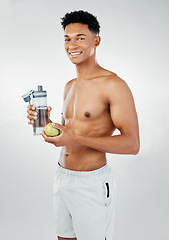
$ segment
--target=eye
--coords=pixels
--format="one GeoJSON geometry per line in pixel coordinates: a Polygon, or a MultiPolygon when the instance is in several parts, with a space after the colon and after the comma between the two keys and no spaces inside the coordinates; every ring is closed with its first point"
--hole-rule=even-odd
{"type": "Polygon", "coordinates": [[[85,38],[78,38],[78,40],[85,40],[85,38]]]}
{"type": "Polygon", "coordinates": [[[65,39],[65,43],[66,42],[70,41],[70,39],[65,39]]]}

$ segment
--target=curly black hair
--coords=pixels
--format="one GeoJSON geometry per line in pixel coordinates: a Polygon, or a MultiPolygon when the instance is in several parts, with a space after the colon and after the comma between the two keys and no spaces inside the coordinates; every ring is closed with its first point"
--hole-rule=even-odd
{"type": "Polygon", "coordinates": [[[69,12],[71,13],[66,13],[64,17],[60,19],[62,20],[61,23],[63,29],[65,30],[66,26],[71,23],[78,23],[87,24],[90,31],[96,33],[94,34],[99,34],[100,32],[100,25],[96,17],[90,13],[86,11],[80,10],[79,11],[69,12]]]}

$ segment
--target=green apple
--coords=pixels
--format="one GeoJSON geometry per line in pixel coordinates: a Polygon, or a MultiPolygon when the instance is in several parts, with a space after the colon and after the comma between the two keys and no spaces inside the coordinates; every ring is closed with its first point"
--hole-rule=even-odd
{"type": "Polygon", "coordinates": [[[58,135],[60,134],[60,130],[56,128],[55,129],[52,125],[52,123],[48,123],[45,127],[45,131],[44,129],[46,135],[49,137],[59,136],[58,135]]]}

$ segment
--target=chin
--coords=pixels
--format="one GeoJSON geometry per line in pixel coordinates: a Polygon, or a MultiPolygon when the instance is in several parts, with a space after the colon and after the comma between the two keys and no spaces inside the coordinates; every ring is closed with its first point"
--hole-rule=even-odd
{"type": "Polygon", "coordinates": [[[70,59],[70,60],[72,63],[77,65],[83,62],[84,61],[79,61],[75,59],[70,59]]]}

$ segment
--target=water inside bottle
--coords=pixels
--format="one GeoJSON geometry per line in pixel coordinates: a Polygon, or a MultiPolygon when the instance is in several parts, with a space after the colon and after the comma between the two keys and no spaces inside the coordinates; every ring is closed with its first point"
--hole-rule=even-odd
{"type": "Polygon", "coordinates": [[[33,131],[34,135],[38,135],[42,134],[43,131],[47,123],[49,123],[48,113],[47,108],[36,108],[36,110],[35,110],[38,114],[38,119],[34,121],[33,127],[33,131]]]}

